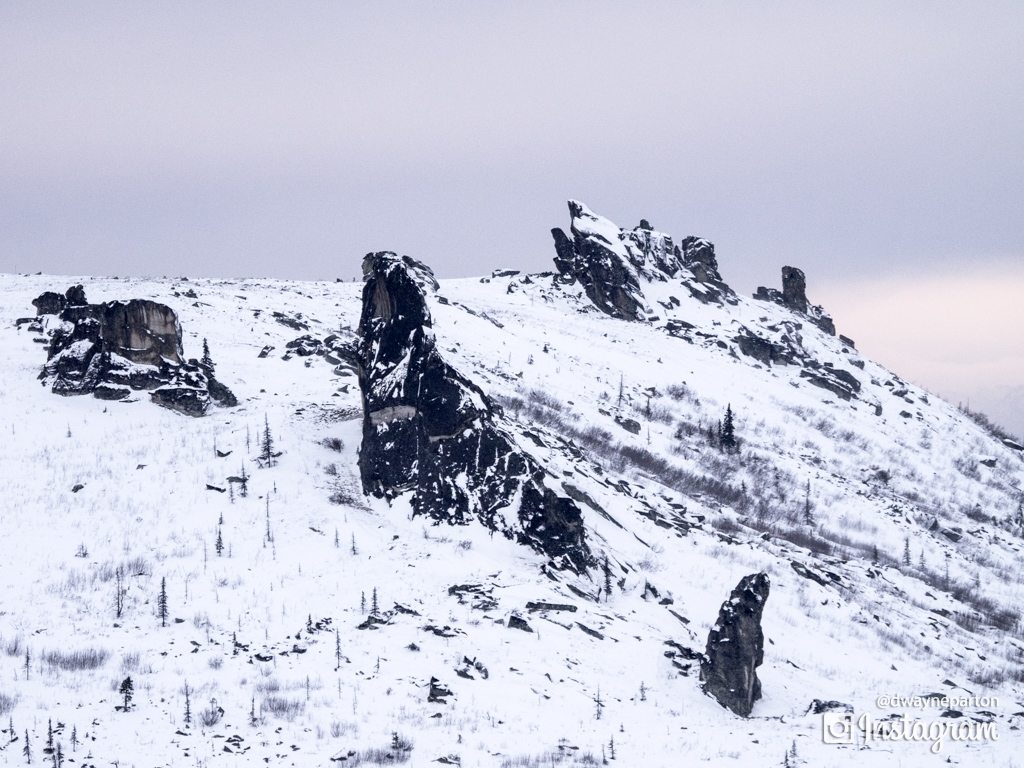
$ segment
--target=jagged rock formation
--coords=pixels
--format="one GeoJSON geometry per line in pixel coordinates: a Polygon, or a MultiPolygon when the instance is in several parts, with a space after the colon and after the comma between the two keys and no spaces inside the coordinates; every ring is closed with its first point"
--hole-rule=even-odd
{"type": "Polygon", "coordinates": [[[573,500],[555,492],[544,469],[517,446],[510,433],[502,427],[499,411],[482,390],[451,367],[437,351],[425,292],[437,286],[430,269],[409,257],[385,252],[368,254],[363,265],[365,280],[358,346],[353,355],[357,365],[364,409],[363,435],[359,461],[364,491],[389,499],[411,490],[413,513],[453,524],[464,524],[475,518],[487,527],[550,556],[557,566],[581,571],[591,562],[580,511],[573,500]]]}
{"type": "Polygon", "coordinates": [[[212,401],[228,406],[238,405],[235,396],[206,369],[196,361],[183,359],[181,328],[176,314],[170,307],[153,301],[137,299],[89,305],[81,286],[73,286],[63,295],[47,291],[32,301],[39,316],[55,315],[58,322],[50,338],[47,361],[39,377],[51,385],[53,393],[64,395],[92,394],[99,399],[118,400],[128,397],[133,390],[150,390],[153,402],[192,416],[203,416],[212,401]]]}
{"type": "Polygon", "coordinates": [[[744,717],[750,715],[754,702],[761,698],[761,685],[755,669],[763,662],[763,633],[761,627],[762,612],[769,593],[770,583],[766,573],[758,573],[743,578],[722,606],[716,623],[709,635],[700,674],[704,691],[718,700],[721,705],[744,717]]]}
{"type": "Polygon", "coordinates": [[[820,305],[810,305],[806,295],[806,280],[804,272],[796,267],[784,266],[782,270],[782,291],[765,287],[759,287],[754,295],[755,299],[772,302],[785,307],[796,313],[807,316],[808,320],[830,335],[837,335],[833,320],[820,305]]]}
{"type": "Polygon", "coordinates": [[[556,252],[555,263],[560,273],[567,278],[578,281],[597,308],[614,317],[632,320],[644,320],[652,314],[644,289],[648,284],[675,282],[702,302],[726,302],[734,295],[719,273],[713,245],[706,240],[690,236],[676,245],[670,236],[654,230],[645,219],[633,230],[620,229],[608,220],[594,213],[578,201],[569,201],[572,240],[559,228],[552,230],[556,252]]]}

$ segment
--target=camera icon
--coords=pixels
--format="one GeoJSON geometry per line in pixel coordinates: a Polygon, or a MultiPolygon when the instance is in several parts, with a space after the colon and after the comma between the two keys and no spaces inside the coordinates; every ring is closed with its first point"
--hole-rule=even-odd
{"type": "Polygon", "coordinates": [[[853,744],[854,738],[854,724],[851,714],[840,712],[828,712],[822,714],[822,739],[824,744],[846,745],[853,744]]]}

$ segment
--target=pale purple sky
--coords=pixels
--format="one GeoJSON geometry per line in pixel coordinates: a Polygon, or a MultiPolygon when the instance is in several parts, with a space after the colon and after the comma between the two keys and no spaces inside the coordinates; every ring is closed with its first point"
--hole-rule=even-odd
{"type": "MultiPolygon", "coordinates": [[[[0,270],[120,274],[259,275],[302,278],[353,277],[363,252],[387,248],[416,255],[444,276],[484,273],[499,265],[547,269],[553,252],[548,229],[566,224],[565,198],[576,197],[625,227],[643,218],[676,235],[699,234],[716,242],[723,275],[740,291],[776,284],[782,263],[805,268],[813,298],[830,301],[840,327],[861,338],[864,350],[941,393],[995,402],[980,390],[1024,385],[1021,314],[993,329],[984,275],[1024,291],[1024,65],[1024,3],[547,2],[351,3],[347,2],[87,3],[6,0],[0,11],[0,270]],[[936,333],[882,316],[900,290],[963,329],[978,367],[937,361],[926,349],[936,333]]],[[[1001,417],[1024,433],[1020,390],[1001,417]]]]}

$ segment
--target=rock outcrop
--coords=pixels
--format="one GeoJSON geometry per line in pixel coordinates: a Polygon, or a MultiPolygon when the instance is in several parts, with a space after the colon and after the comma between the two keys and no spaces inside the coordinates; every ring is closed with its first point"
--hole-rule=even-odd
{"type": "Polygon", "coordinates": [[[146,299],[88,304],[82,286],[73,286],[63,295],[47,291],[33,301],[39,316],[54,315],[47,359],[40,376],[59,395],[92,394],[99,399],[118,400],[128,397],[133,390],[148,390],[157,404],[194,416],[204,415],[212,401],[227,406],[237,405],[237,399],[226,386],[216,380],[212,370],[205,368],[195,360],[184,360],[181,329],[176,313],[168,306],[146,299]]]}
{"type": "Polygon", "coordinates": [[[755,703],[761,696],[761,685],[755,669],[763,662],[763,633],[761,627],[762,612],[769,593],[770,583],[766,573],[757,573],[743,578],[722,606],[716,623],[709,635],[700,675],[704,691],[714,697],[723,706],[741,716],[749,716],[755,703]]]}
{"type": "Polygon", "coordinates": [[[429,269],[409,257],[383,252],[367,255],[363,265],[365,281],[358,345],[352,353],[358,370],[364,410],[363,432],[359,463],[364,491],[389,500],[409,491],[413,513],[451,524],[466,524],[475,518],[492,530],[546,554],[559,567],[582,571],[592,560],[585,540],[581,513],[573,500],[556,492],[546,471],[517,445],[510,431],[503,425],[500,410],[481,389],[450,366],[437,349],[425,293],[437,286],[429,269]]]}
{"type": "Polygon", "coordinates": [[[796,267],[784,266],[782,270],[782,291],[765,287],[759,287],[754,295],[755,299],[772,302],[785,307],[798,314],[805,315],[809,321],[830,335],[836,335],[835,325],[830,315],[819,305],[811,305],[806,296],[806,278],[804,272],[796,267]]]}
{"type": "Polygon", "coordinates": [[[614,317],[632,320],[645,320],[651,313],[645,288],[653,283],[675,283],[703,302],[723,302],[735,296],[719,274],[713,246],[709,241],[692,236],[685,238],[677,245],[670,236],[657,231],[645,220],[632,230],[620,229],[610,221],[594,213],[578,201],[569,201],[572,239],[558,228],[552,230],[556,251],[555,264],[562,275],[579,283],[597,308],[614,317]]]}

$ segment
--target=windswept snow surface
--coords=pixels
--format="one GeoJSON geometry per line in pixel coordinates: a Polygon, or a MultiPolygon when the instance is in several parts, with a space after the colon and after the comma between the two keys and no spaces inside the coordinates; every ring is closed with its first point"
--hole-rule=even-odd
{"type": "MultiPolygon", "coordinates": [[[[802,322],[799,334],[810,356],[853,373],[863,387],[848,403],[800,378],[797,366],[768,367],[740,354],[732,340],[742,325],[767,336],[800,319],[781,307],[745,299],[726,307],[686,299],[653,324],[615,320],[595,311],[578,289],[540,275],[442,281],[429,300],[440,352],[504,407],[504,422],[519,442],[580,500],[592,551],[611,565],[613,594],[594,600],[604,580],[599,566],[587,578],[547,571],[543,557],[474,525],[448,528],[411,515],[407,504],[363,497],[357,464],[362,419],[358,382],[320,356],[283,358],[287,342],[302,334],[275,320],[273,312],[298,315],[317,338],[358,326],[361,284],[239,280],[158,280],[13,276],[0,278],[0,474],[0,765],[21,765],[27,731],[35,764],[44,764],[49,722],[70,766],[389,765],[388,753],[413,765],[516,766],[616,764],[626,766],[720,765],[1009,766],[1022,764],[1021,528],[1014,522],[1024,485],[1024,461],[953,408],[802,322]],[[33,315],[32,297],[82,282],[90,301],[145,298],[168,304],[180,314],[186,357],[199,357],[206,337],[221,379],[241,403],[194,420],[155,406],[143,391],[124,403],[55,396],[37,380],[46,347],[16,318],[33,315]],[[761,699],[748,720],[734,716],[699,690],[699,665],[682,650],[702,651],[721,604],[742,576],[762,570],[769,575],[761,699]],[[894,713],[927,723],[990,723],[996,736],[969,741],[902,741],[823,744],[821,716],[807,713],[813,699],[834,700],[879,720],[894,713]],[[943,708],[878,708],[878,695],[994,696],[942,718],[943,708]],[[736,416],[739,455],[722,454],[705,437],[730,404],[736,416]],[[265,422],[281,455],[273,468],[256,465],[265,422]],[[120,711],[119,685],[130,675],[136,689],[130,711],[120,711]],[[427,703],[431,677],[453,692],[446,703],[427,703]],[[161,579],[167,582],[168,626],[157,617],[161,579]],[[226,479],[244,469],[250,478],[246,498],[226,479]],[[683,339],[665,331],[669,318],[694,325],[683,339]],[[576,611],[528,610],[529,601],[571,605],[576,611]],[[118,567],[125,590],[122,617],[114,613],[118,567]],[[363,629],[376,591],[381,621],[363,629]],[[626,418],[640,422],[639,435],[619,426],[626,418]],[[515,614],[533,631],[506,626],[515,614]],[[449,594],[456,585],[480,585],[478,590],[449,594]],[[192,723],[185,724],[187,685],[192,723]]],[[[647,295],[670,304],[668,282],[647,295]]]]}

